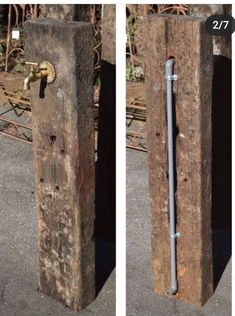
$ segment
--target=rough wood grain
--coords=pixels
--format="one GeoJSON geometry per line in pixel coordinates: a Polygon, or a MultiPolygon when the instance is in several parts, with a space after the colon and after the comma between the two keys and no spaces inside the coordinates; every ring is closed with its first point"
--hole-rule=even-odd
{"type": "Polygon", "coordinates": [[[94,216],[94,134],[92,110],[93,98],[93,53],[92,49],[93,41],[92,28],[88,23],[78,22],[67,22],[45,18],[41,18],[25,22],[25,46],[26,60],[36,62],[43,60],[49,60],[56,68],[56,79],[54,83],[46,87],[44,99],[39,97],[40,81],[31,84],[33,141],[36,185],[36,199],[38,218],[39,277],[39,289],[45,293],[62,302],[74,310],[79,310],[87,306],[95,298],[95,247],[93,238],[94,216]]]}
{"type": "Polygon", "coordinates": [[[211,96],[212,74],[212,38],[205,32],[203,20],[198,18],[186,17],[171,15],[157,15],[148,17],[146,30],[147,76],[146,82],[147,92],[147,114],[149,174],[152,215],[152,251],[153,285],[156,292],[163,295],[165,294],[170,285],[170,258],[168,218],[168,194],[167,161],[166,96],[166,81],[164,77],[164,67],[166,58],[173,55],[176,59],[175,72],[180,78],[174,83],[175,105],[175,132],[176,178],[176,195],[177,231],[181,233],[182,237],[177,239],[177,269],[179,289],[175,297],[194,304],[204,304],[213,293],[212,262],[211,231],[211,96]]]}

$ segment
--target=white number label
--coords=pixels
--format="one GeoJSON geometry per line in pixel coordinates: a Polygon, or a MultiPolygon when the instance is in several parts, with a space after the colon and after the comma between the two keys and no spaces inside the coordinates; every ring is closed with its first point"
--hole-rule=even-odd
{"type": "Polygon", "coordinates": [[[229,21],[221,21],[219,24],[219,21],[215,21],[217,20],[213,21],[213,29],[217,30],[226,29],[229,23],[229,21]]]}

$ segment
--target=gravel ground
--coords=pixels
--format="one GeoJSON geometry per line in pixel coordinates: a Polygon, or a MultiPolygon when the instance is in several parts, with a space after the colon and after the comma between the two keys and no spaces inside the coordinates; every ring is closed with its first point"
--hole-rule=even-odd
{"type": "Polygon", "coordinates": [[[150,211],[148,191],[147,158],[147,154],[145,153],[127,149],[127,154],[127,315],[130,316],[210,316],[231,316],[231,261],[227,262],[230,236],[228,231],[219,229],[215,231],[214,238],[220,251],[220,256],[214,256],[217,261],[215,272],[217,279],[219,274],[220,279],[214,294],[205,305],[201,308],[168,298],[159,296],[154,293],[151,286],[151,262],[150,231],[150,211]],[[221,262],[226,263],[225,268],[221,266],[221,262]]]}

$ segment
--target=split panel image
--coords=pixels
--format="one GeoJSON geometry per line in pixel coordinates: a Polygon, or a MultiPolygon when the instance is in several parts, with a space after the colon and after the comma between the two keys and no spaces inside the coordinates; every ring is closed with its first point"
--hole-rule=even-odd
{"type": "Polygon", "coordinates": [[[231,5],[195,5],[169,4],[135,5],[129,4],[126,8],[127,43],[126,48],[126,73],[127,101],[126,115],[127,137],[127,315],[214,315],[231,315],[231,124],[231,36],[234,26],[231,5]]]}
{"type": "MultiPolygon", "coordinates": [[[[126,200],[126,209],[118,209],[119,214],[126,212],[126,250],[126,282],[117,298],[126,295],[126,313],[116,316],[190,316],[231,315],[231,70],[231,36],[235,28],[231,4],[118,4],[117,9],[115,4],[22,4],[0,4],[0,251],[0,316],[85,315],[112,316],[116,314],[116,242],[122,231],[116,229],[116,172],[116,157],[119,162],[126,160],[126,190],[117,202],[126,200]],[[126,112],[123,108],[122,118],[126,125],[126,157],[122,153],[125,147],[116,149],[116,135],[124,131],[116,130],[116,55],[126,57],[126,65],[118,65],[119,71],[126,69],[126,78],[122,77],[123,91],[117,84],[118,94],[123,96],[126,84],[126,112]],[[120,38],[121,28],[116,30],[116,17],[126,11],[123,23],[127,37],[120,38]],[[118,49],[125,43],[126,55],[118,49]]],[[[117,280],[122,279],[124,272],[117,268],[117,280]]]]}

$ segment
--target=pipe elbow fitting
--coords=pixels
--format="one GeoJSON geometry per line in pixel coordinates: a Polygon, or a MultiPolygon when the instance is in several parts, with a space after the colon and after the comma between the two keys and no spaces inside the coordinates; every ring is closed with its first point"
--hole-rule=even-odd
{"type": "Polygon", "coordinates": [[[176,294],[177,293],[177,289],[175,288],[171,288],[167,290],[167,294],[171,296],[176,294]]]}
{"type": "Polygon", "coordinates": [[[178,291],[178,281],[176,280],[171,280],[173,281],[171,287],[167,290],[167,294],[171,296],[176,294],[178,291]]]}
{"type": "Polygon", "coordinates": [[[165,75],[167,76],[171,76],[173,73],[173,69],[175,62],[175,58],[171,58],[167,60],[165,64],[165,75]]]}

